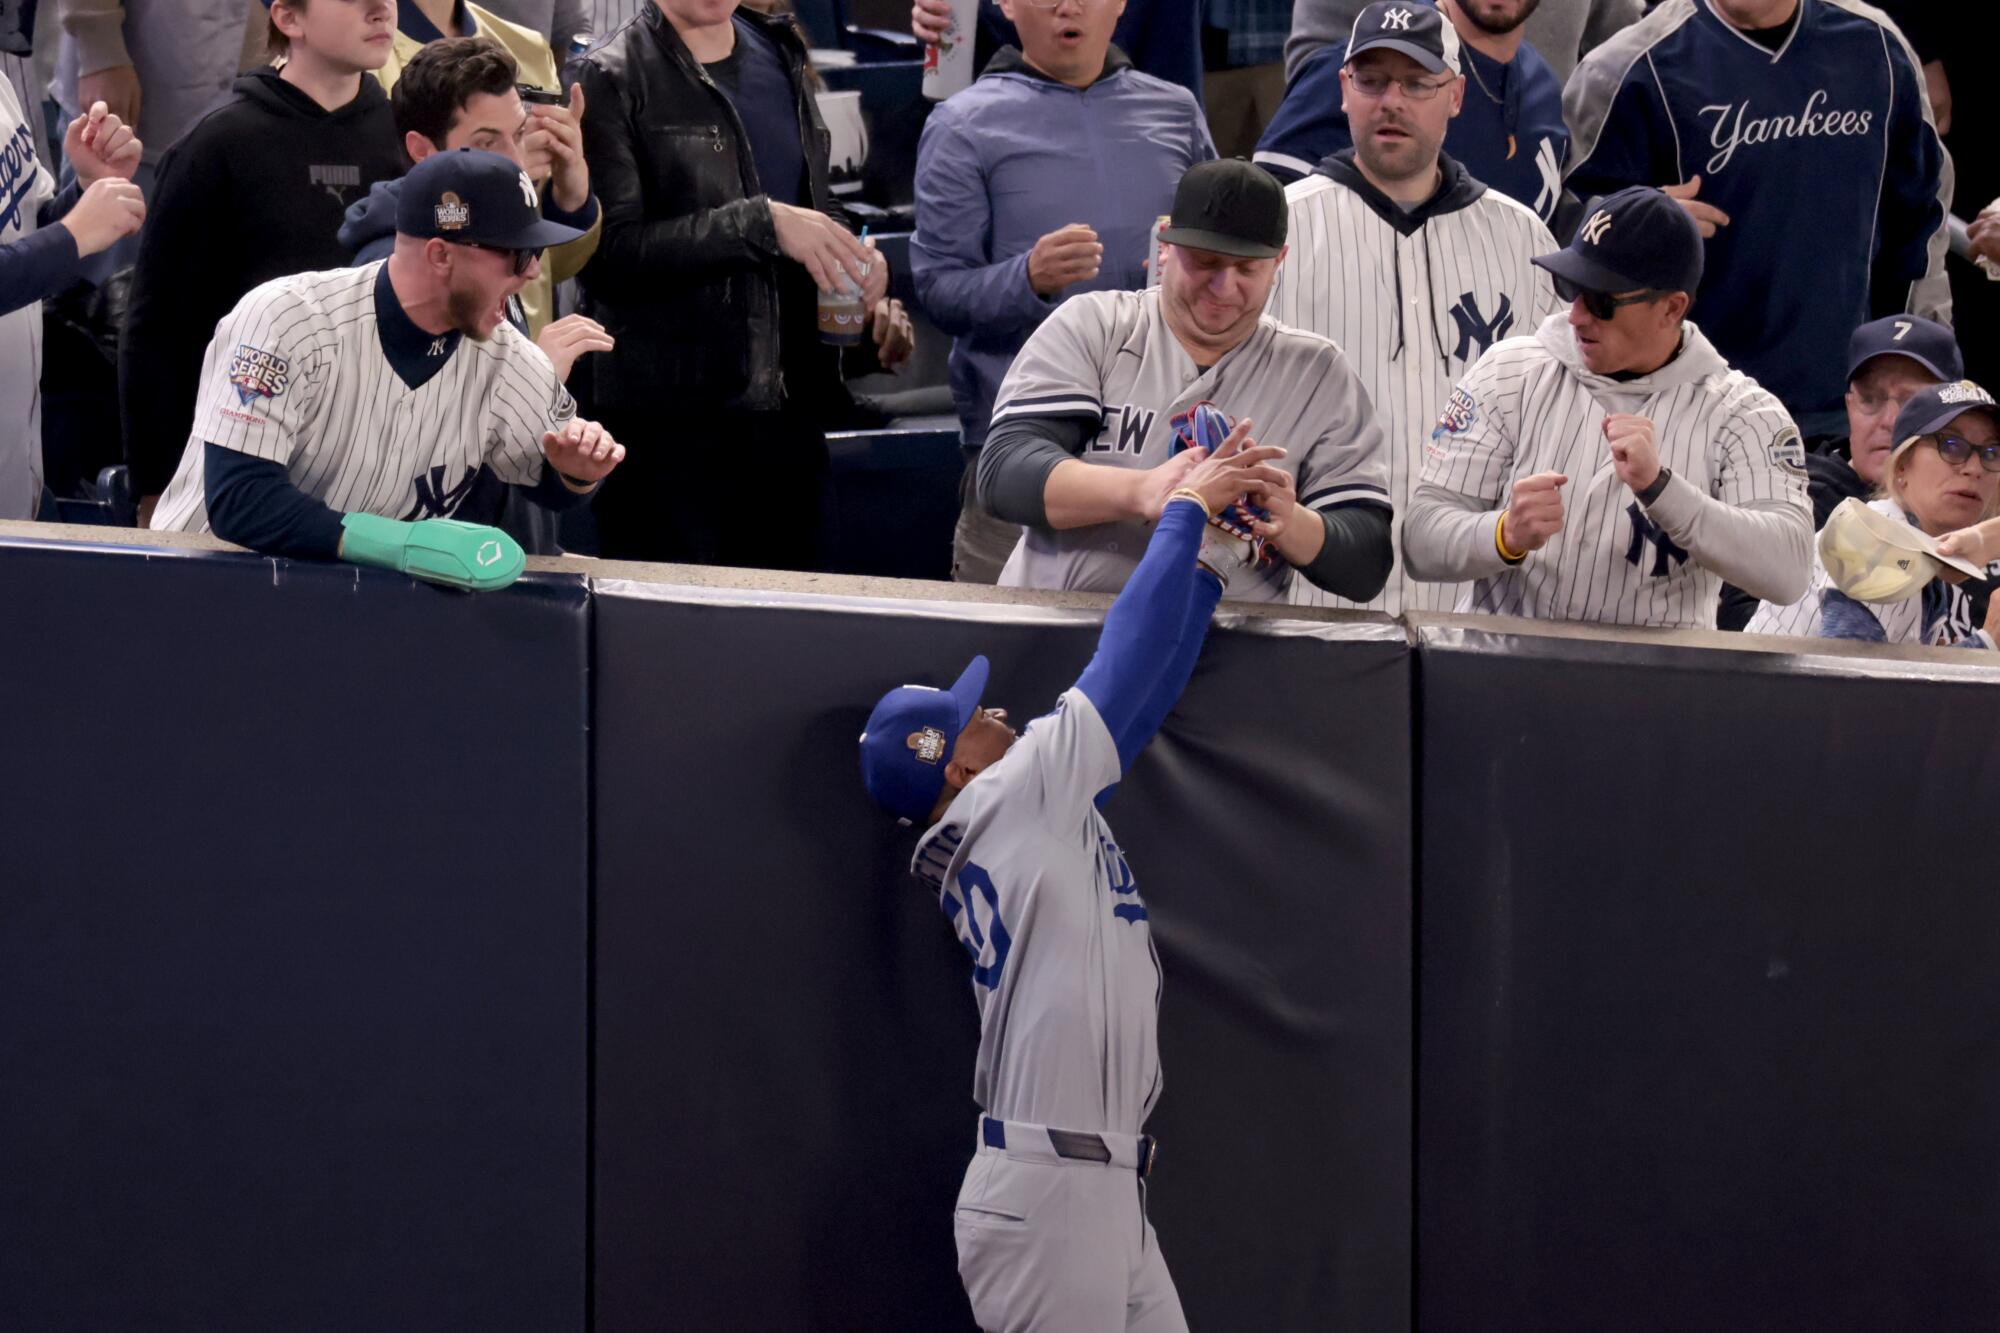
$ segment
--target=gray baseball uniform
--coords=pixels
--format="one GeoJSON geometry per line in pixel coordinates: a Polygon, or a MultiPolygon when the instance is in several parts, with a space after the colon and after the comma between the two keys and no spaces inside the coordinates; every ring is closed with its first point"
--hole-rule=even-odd
{"type": "MultiPolygon", "coordinates": [[[[1086,463],[1152,469],[1172,456],[1172,417],[1206,399],[1235,420],[1252,418],[1255,441],[1289,451],[1278,464],[1295,475],[1300,506],[1317,512],[1355,503],[1389,508],[1385,449],[1364,389],[1341,350],[1319,335],[1284,327],[1267,314],[1248,338],[1204,372],[1166,325],[1157,290],[1088,293],[1065,302],[1028,340],[1002,382],[992,419],[995,430],[1012,416],[1090,416],[1101,423],[1081,454],[1086,463]]],[[[1141,521],[1127,521],[1056,531],[1028,527],[1002,573],[1001,585],[1118,592],[1145,550],[1151,528],[1141,521]]],[[[1224,595],[1240,600],[1282,601],[1295,572],[1280,561],[1260,570],[1238,569],[1224,595]]]]}
{"type": "Polygon", "coordinates": [[[964,1177],[954,1221],[961,1275],[982,1328],[990,1332],[1089,1333],[1112,1328],[1174,1333],[1187,1327],[1150,1222],[1131,1227],[1141,1128],[1162,1088],[1157,1036],[1161,973],[1137,883],[1094,799],[1121,776],[1119,752],[1097,708],[1074,687],[997,761],[971,781],[917,847],[912,870],[931,886],[973,960],[972,988],[982,1024],[973,1095],[984,1110],[976,1154],[964,1177]],[[1110,1160],[1094,1161],[1058,1153],[1055,1143],[1064,1134],[1099,1139],[1110,1160]]]}
{"type": "MultiPolygon", "coordinates": [[[[1994,647],[1993,638],[1973,622],[1970,600],[1962,587],[1938,581],[1922,593],[1895,603],[1863,603],[1882,630],[1882,641],[1901,644],[1994,647]]],[[[1745,628],[1746,633],[1815,637],[1820,635],[1823,610],[1828,593],[1837,591],[1815,550],[1811,581],[1804,596],[1789,605],[1761,603],[1745,628]]],[[[1869,502],[1869,507],[1902,523],[1908,517],[1895,501],[1883,499],[1869,502]]]]}
{"type": "Polygon", "coordinates": [[[1723,579],[1781,605],[1796,601],[1806,588],[1811,564],[1812,521],[1799,432],[1778,400],[1726,364],[1692,322],[1683,325],[1683,347],[1671,362],[1650,374],[1624,381],[1594,374],[1584,366],[1565,313],[1548,318],[1533,336],[1504,340],[1480,358],[1456,389],[1434,431],[1403,535],[1403,557],[1416,578],[1477,581],[1457,609],[1528,617],[1712,629],[1723,579]],[[1510,565],[1496,547],[1496,527],[1516,480],[1542,471],[1566,474],[1563,527],[1545,546],[1510,565]],[[1674,475],[1649,507],[1617,478],[1603,428],[1612,413],[1640,414],[1654,422],[1659,459],[1674,475]]]}
{"type": "MultiPolygon", "coordinates": [[[[1358,372],[1385,438],[1390,498],[1401,528],[1429,434],[1455,382],[1480,355],[1509,333],[1529,331],[1560,307],[1549,274],[1529,261],[1558,247],[1532,210],[1469,177],[1458,163],[1443,159],[1444,178],[1436,195],[1416,210],[1399,209],[1345,161],[1288,186],[1290,249],[1267,310],[1282,323],[1332,338],[1358,372]]],[[[1310,605],[1362,606],[1396,615],[1405,610],[1452,610],[1465,590],[1457,585],[1416,581],[1399,564],[1381,594],[1365,605],[1346,601],[1301,579],[1292,581],[1292,601],[1310,605]]]]}

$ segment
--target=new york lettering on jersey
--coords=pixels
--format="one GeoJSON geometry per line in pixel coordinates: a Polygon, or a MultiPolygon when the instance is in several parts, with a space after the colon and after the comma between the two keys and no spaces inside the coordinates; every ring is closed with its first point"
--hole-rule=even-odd
{"type": "MultiPolygon", "coordinates": [[[[1099,427],[1083,445],[1082,458],[1094,464],[1148,469],[1166,461],[1174,450],[1173,417],[1201,401],[1212,402],[1233,420],[1252,419],[1256,440],[1288,450],[1280,465],[1295,475],[1300,503],[1318,511],[1353,503],[1388,504],[1385,451],[1363,391],[1338,348],[1316,334],[1283,326],[1267,316],[1247,339],[1206,370],[1197,366],[1166,325],[1157,288],[1142,292],[1090,293],[1068,300],[1031,336],[1001,385],[993,418],[996,427],[1014,415],[1092,415],[1099,427]]],[[[1058,531],[1028,528],[1001,576],[1002,585],[1117,592],[1145,548],[1150,525],[1132,521],[1058,531]]],[[[1260,569],[1233,573],[1225,596],[1242,600],[1277,600],[1297,577],[1283,562],[1260,569]]]]}

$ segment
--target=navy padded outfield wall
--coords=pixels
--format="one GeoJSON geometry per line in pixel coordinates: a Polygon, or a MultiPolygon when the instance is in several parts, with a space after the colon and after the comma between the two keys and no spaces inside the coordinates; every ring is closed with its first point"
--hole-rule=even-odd
{"type": "MultiPolygon", "coordinates": [[[[601,1333],[646,1329],[947,1330],[972,1328],[955,1269],[950,1212],[976,1134],[971,1082],[977,1028],[965,953],[907,868],[915,836],[875,810],[860,789],[856,740],[875,697],[903,681],[945,683],[975,651],[994,661],[988,700],[1026,722],[1075,680],[1095,643],[1098,617],[1003,607],[827,602],[597,584],[597,907],[595,1317],[601,1333]]],[[[1162,1096],[1149,1126],[1163,1142],[1150,1209],[1193,1327],[1209,1329],[1407,1328],[1411,1099],[1409,645],[1398,627],[1316,627],[1325,639],[1222,629],[1214,633],[1177,712],[1106,808],[1146,899],[1163,961],[1162,1096]]]]}
{"type": "Polygon", "coordinates": [[[0,760],[0,1329],[198,1331],[581,1330],[586,1311],[587,596],[581,579],[534,575],[504,596],[472,598],[376,571],[150,549],[141,553],[0,542],[0,697],[7,711],[0,760]]]}
{"type": "Polygon", "coordinates": [[[1422,637],[1418,1313],[1421,1328],[1444,1330],[1995,1330],[2000,1324],[2000,881],[1994,872],[1996,780],[2000,780],[2000,684],[1966,651],[1963,669],[1427,628],[1422,637]]]}

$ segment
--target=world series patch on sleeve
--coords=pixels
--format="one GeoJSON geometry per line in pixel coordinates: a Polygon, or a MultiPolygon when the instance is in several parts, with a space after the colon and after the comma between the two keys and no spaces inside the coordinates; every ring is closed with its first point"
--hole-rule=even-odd
{"type": "Polygon", "coordinates": [[[1470,429],[1477,418],[1477,405],[1471,396],[1462,388],[1455,387],[1437,425],[1431,433],[1430,442],[1426,447],[1426,455],[1441,458],[1447,453],[1446,437],[1461,435],[1470,429]]]}

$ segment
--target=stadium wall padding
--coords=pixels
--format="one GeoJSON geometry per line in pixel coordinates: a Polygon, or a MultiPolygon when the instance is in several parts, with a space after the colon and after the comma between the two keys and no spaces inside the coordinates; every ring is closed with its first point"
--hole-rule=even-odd
{"type": "MultiPolygon", "coordinates": [[[[932,899],[907,873],[915,836],[874,811],[859,787],[856,742],[874,698],[905,680],[944,684],[977,651],[994,662],[987,698],[1025,722],[1076,680],[1096,641],[1097,614],[710,594],[600,583],[597,588],[595,1313],[597,1329],[947,1330],[973,1327],[956,1272],[950,1212],[976,1133],[971,1081],[977,1030],[966,958],[932,899]]],[[[1165,971],[1161,1046],[1166,1083],[1150,1127],[1163,1144],[1149,1209],[1194,1328],[1407,1328],[1411,1104],[1409,644],[1400,628],[1278,625],[1215,630],[1179,708],[1105,809],[1145,895],[1165,971]]]]}
{"type": "Polygon", "coordinates": [[[534,575],[503,597],[467,597],[383,572],[164,550],[124,551],[0,543],[0,696],[7,704],[0,768],[0,1329],[105,1331],[581,1330],[586,1300],[587,595],[582,578],[534,575]]]}
{"type": "Polygon", "coordinates": [[[1993,787],[2000,778],[2000,691],[1993,673],[1619,642],[1587,642],[1491,630],[1424,629],[1421,640],[1418,1227],[1418,1325],[1429,1330],[2000,1329],[2000,884],[1993,871],[1993,787]]]}
{"type": "MultiPolygon", "coordinates": [[[[854,745],[872,699],[906,678],[943,683],[973,651],[994,659],[990,698],[1026,720],[1075,679],[1095,641],[1099,604],[920,601],[855,581],[680,573],[685,585],[612,580],[625,567],[548,561],[508,593],[473,598],[382,573],[155,545],[83,546],[0,527],[0,834],[0,1329],[916,1330],[967,1329],[949,1213],[973,1140],[974,1013],[963,951],[906,869],[913,838],[866,805],[854,745]]],[[[2000,769],[2000,672],[1972,653],[1692,648],[1676,640],[1510,623],[1284,621],[1224,614],[1178,710],[1107,808],[1146,898],[1166,972],[1152,1219],[1197,1330],[2000,1327],[2000,894],[1993,893],[1989,792],[2000,769]]]]}

